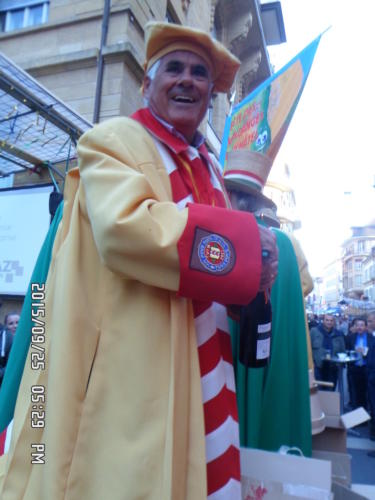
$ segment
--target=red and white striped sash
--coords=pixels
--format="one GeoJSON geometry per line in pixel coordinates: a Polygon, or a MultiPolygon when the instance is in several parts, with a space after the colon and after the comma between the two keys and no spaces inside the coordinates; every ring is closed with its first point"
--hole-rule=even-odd
{"type": "MultiPolygon", "coordinates": [[[[217,303],[193,301],[199,360],[200,364],[202,395],[204,407],[208,500],[233,500],[241,498],[239,449],[239,433],[234,374],[232,360],[231,344],[226,309],[223,305],[217,303]]],[[[154,138],[155,144],[162,159],[170,178],[174,202],[182,209],[189,203],[193,202],[193,195],[188,189],[169,151],[161,142],[154,138]]],[[[224,197],[220,182],[213,167],[210,164],[210,179],[215,192],[215,198],[218,202],[218,206],[225,206],[224,197]]],[[[190,146],[186,153],[190,162],[197,160],[202,161],[197,150],[190,146]]]]}

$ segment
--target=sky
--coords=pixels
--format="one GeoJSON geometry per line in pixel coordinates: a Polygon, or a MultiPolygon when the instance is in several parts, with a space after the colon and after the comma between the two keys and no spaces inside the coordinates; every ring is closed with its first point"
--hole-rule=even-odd
{"type": "Polygon", "coordinates": [[[350,227],[365,225],[375,218],[375,159],[372,147],[375,143],[374,127],[375,107],[375,78],[373,69],[375,18],[375,0],[281,0],[287,43],[269,48],[271,64],[278,70],[322,32],[330,27],[322,37],[306,85],[276,161],[282,161],[288,164],[295,193],[297,210],[302,226],[295,234],[301,244],[309,264],[310,273],[315,277],[321,276],[323,268],[341,254],[341,245],[351,234],[350,227]]]}

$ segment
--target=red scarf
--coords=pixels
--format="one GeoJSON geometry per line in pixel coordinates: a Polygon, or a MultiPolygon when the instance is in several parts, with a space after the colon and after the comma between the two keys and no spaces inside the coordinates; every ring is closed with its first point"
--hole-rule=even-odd
{"type": "Polygon", "coordinates": [[[199,156],[190,161],[188,154],[189,144],[169,131],[160,121],[155,118],[148,108],[143,108],[134,113],[131,118],[137,121],[143,125],[157,138],[168,146],[178,168],[184,183],[193,196],[194,202],[214,206],[225,206],[222,200],[217,197],[211,182],[208,166],[211,162],[209,156],[206,146],[203,144],[197,149],[199,152],[199,156]]]}

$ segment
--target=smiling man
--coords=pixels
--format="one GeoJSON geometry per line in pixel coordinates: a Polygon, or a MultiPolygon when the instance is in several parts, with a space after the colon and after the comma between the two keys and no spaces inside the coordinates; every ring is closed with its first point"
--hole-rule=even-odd
{"type": "Polygon", "coordinates": [[[146,59],[143,92],[148,105],[128,118],[110,119],[87,132],[78,143],[79,169],[71,170],[66,181],[64,215],[56,237],[51,265],[45,289],[44,359],[42,370],[26,364],[15,413],[14,430],[1,495],[2,500],[103,500],[142,499],[168,500],[241,499],[237,410],[226,304],[247,304],[259,291],[271,287],[277,270],[277,253],[274,236],[266,228],[258,228],[253,215],[228,209],[218,169],[197,129],[205,115],[212,92],[229,92],[240,62],[203,31],[162,23],[146,25],[146,59]],[[38,398],[41,412],[36,415],[31,403],[38,398]],[[271,256],[262,266],[261,249],[271,256]]]}
{"type": "Polygon", "coordinates": [[[211,95],[213,84],[210,70],[207,62],[197,55],[186,51],[176,51],[166,55],[160,60],[157,71],[157,78],[151,79],[149,75],[145,77],[144,93],[145,97],[149,97],[148,104],[151,111],[162,120],[174,126],[186,139],[190,143],[192,142],[198,127],[206,113],[211,95]]]}

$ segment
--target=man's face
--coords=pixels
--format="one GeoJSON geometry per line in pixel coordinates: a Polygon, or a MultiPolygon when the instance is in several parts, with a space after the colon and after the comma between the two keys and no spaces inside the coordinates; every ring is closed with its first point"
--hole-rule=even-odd
{"type": "Polygon", "coordinates": [[[369,315],[367,320],[368,330],[370,332],[375,332],[375,315],[371,315],[373,314],[369,315]]]}
{"type": "Polygon", "coordinates": [[[15,314],[16,315],[9,315],[6,322],[6,328],[14,334],[16,331],[18,325],[19,319],[19,315],[15,314]]]}
{"type": "Polygon", "coordinates": [[[146,76],[144,82],[144,96],[148,99],[150,109],[161,118],[173,126],[191,142],[198,127],[206,113],[211,95],[212,86],[212,79],[206,63],[202,58],[192,52],[184,51],[175,51],[164,56],[153,80],[146,76]]]}
{"type": "Polygon", "coordinates": [[[366,325],[365,321],[359,320],[357,320],[356,323],[356,329],[357,333],[361,334],[365,332],[366,330],[366,325]]]}
{"type": "Polygon", "coordinates": [[[330,315],[325,315],[323,319],[323,325],[326,330],[330,331],[334,326],[334,317],[330,315]]]}

